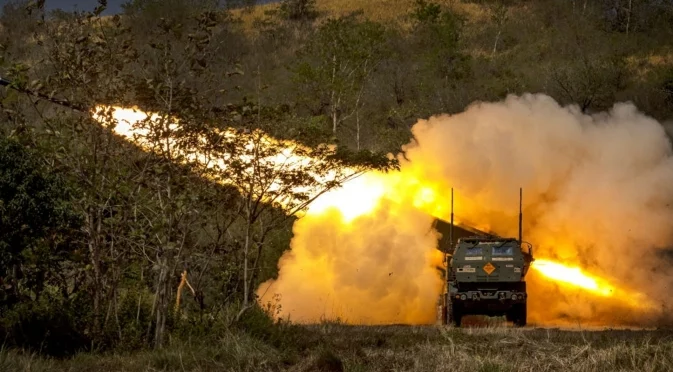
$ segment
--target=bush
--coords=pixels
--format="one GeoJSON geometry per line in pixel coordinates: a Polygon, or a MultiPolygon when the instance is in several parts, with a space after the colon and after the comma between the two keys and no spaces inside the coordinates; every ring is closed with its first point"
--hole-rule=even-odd
{"type": "Polygon", "coordinates": [[[315,362],[315,366],[318,371],[333,372],[340,372],[344,370],[343,364],[342,360],[329,349],[323,348],[320,352],[315,362]]]}
{"type": "Polygon", "coordinates": [[[43,296],[40,301],[19,303],[10,310],[4,312],[0,318],[0,336],[8,346],[20,347],[31,351],[56,357],[65,357],[73,355],[81,351],[89,351],[92,341],[84,326],[90,314],[88,304],[82,302],[78,303],[43,296]]]}
{"type": "MultiPolygon", "coordinates": [[[[143,293],[137,290],[130,290],[120,296],[118,310],[111,320],[106,322],[102,337],[97,344],[97,349],[114,349],[118,351],[133,351],[145,348],[148,344],[147,336],[148,334],[148,328],[152,323],[151,303],[152,295],[148,292],[143,293]],[[139,302],[139,296],[142,300],[139,302]]],[[[152,336],[153,328],[148,335],[152,336]]]]}
{"type": "Polygon", "coordinates": [[[234,324],[237,329],[274,347],[282,351],[296,351],[300,352],[309,349],[314,340],[311,339],[317,336],[301,326],[282,320],[274,321],[260,306],[256,306],[244,313],[238,322],[234,324]]]}

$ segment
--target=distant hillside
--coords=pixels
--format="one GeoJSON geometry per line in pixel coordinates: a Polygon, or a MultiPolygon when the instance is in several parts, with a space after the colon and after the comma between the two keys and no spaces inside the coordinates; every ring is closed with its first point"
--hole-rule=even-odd
{"type": "MultiPolygon", "coordinates": [[[[561,2],[548,0],[526,1],[465,0],[461,1],[434,1],[463,18],[460,49],[472,58],[472,70],[476,72],[472,82],[489,95],[477,94],[484,99],[495,99],[509,93],[521,93],[526,91],[545,92],[554,96],[564,103],[576,103],[599,110],[609,107],[615,101],[631,100],[644,110],[663,120],[668,119],[672,108],[668,102],[673,91],[662,88],[673,76],[673,28],[670,21],[673,14],[673,1],[643,1],[633,8],[630,19],[624,18],[623,8],[614,6],[620,1],[574,2],[561,2]]],[[[320,15],[317,22],[360,11],[363,18],[379,22],[387,26],[409,29],[412,21],[409,16],[416,3],[412,0],[318,0],[317,5],[320,15]]],[[[251,11],[239,13],[247,28],[254,33],[253,20],[263,19],[266,12],[278,9],[278,3],[259,5],[251,11]]],[[[463,107],[471,102],[461,101],[463,107]]]]}

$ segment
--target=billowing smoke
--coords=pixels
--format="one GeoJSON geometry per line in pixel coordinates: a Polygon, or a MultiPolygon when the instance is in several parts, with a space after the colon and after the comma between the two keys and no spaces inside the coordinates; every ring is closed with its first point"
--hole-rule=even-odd
{"type": "Polygon", "coordinates": [[[435,269],[430,264],[438,236],[429,227],[432,220],[428,215],[403,204],[384,202],[375,212],[361,216],[351,224],[344,222],[338,212],[328,212],[315,216],[308,216],[296,223],[292,251],[287,253],[280,261],[281,279],[272,285],[269,291],[282,294],[281,302],[283,313],[298,321],[315,321],[321,318],[333,319],[337,317],[346,322],[371,324],[380,323],[427,323],[433,321],[435,302],[441,281],[435,269]]]}
{"type": "Polygon", "coordinates": [[[528,94],[493,103],[476,103],[457,115],[441,115],[419,121],[412,129],[415,139],[400,153],[401,171],[393,174],[368,174],[339,190],[321,197],[307,215],[295,224],[291,249],[280,259],[278,279],[263,284],[258,290],[263,305],[275,294],[280,295],[280,315],[296,321],[310,322],[337,317],[352,323],[429,323],[435,320],[436,302],[443,284],[438,270],[443,256],[437,250],[437,235],[432,229],[433,216],[448,219],[449,188],[455,188],[455,211],[458,221],[507,236],[517,236],[518,187],[524,187],[524,239],[534,244],[536,257],[576,266],[605,279],[621,290],[612,297],[605,297],[548,280],[532,270],[527,278],[529,291],[529,321],[539,323],[574,322],[608,324],[644,324],[657,321],[671,301],[667,297],[673,282],[673,262],[666,258],[666,247],[673,242],[673,151],[663,126],[628,103],[617,103],[609,112],[588,116],[574,106],[562,107],[549,96],[528,94]],[[637,307],[638,293],[656,305],[647,310],[637,307]]]}

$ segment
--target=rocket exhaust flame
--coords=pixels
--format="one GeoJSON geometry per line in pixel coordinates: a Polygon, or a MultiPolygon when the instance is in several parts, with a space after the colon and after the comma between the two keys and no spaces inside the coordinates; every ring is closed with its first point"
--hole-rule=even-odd
{"type": "MultiPolygon", "coordinates": [[[[319,173],[307,171],[319,186],[337,180],[344,181],[359,175],[364,170],[353,167],[343,167],[336,169],[329,167],[326,162],[311,156],[312,150],[291,141],[283,141],[272,138],[259,131],[244,134],[232,129],[212,131],[221,137],[220,142],[241,141],[245,143],[243,150],[234,155],[227,151],[227,146],[213,147],[201,136],[196,141],[208,149],[196,148],[187,148],[169,134],[180,130],[181,124],[178,119],[162,117],[155,113],[146,113],[135,108],[112,107],[99,105],[94,108],[92,115],[95,120],[108,125],[118,135],[134,143],[146,151],[157,153],[170,153],[173,158],[197,167],[214,169],[219,171],[208,175],[223,184],[235,184],[231,178],[232,173],[228,169],[233,159],[248,166],[239,170],[251,179],[257,171],[252,164],[256,163],[259,168],[267,166],[272,169],[288,171],[297,170],[306,170],[311,162],[324,165],[319,173]],[[278,148],[262,155],[260,159],[253,159],[256,148],[273,148],[278,148]],[[167,138],[155,142],[152,137],[159,135],[167,138]],[[161,128],[151,128],[157,125],[161,128]]],[[[273,193],[286,187],[281,180],[270,177],[269,184],[259,181],[261,190],[253,189],[253,199],[261,198],[288,208],[302,203],[294,200],[289,200],[287,195],[278,195],[273,193]]],[[[297,193],[307,194],[311,197],[317,196],[318,191],[309,185],[293,186],[292,190],[297,193]],[[310,195],[313,191],[317,195],[310,195]]]]}
{"type": "Polygon", "coordinates": [[[575,267],[570,267],[554,262],[548,260],[536,259],[532,266],[532,268],[537,270],[545,276],[554,280],[576,286],[598,295],[608,297],[613,295],[615,291],[614,287],[600,279],[594,278],[582,272],[581,268],[575,267]]]}
{"type": "Polygon", "coordinates": [[[548,260],[540,259],[536,259],[530,267],[537,271],[545,277],[566,285],[570,288],[577,288],[587,292],[592,295],[599,296],[612,299],[632,309],[648,311],[656,311],[657,306],[654,302],[644,295],[634,290],[627,290],[614,285],[604,278],[598,277],[585,272],[578,267],[572,267],[548,260]]]}
{"type": "MultiPolygon", "coordinates": [[[[449,188],[456,187],[456,222],[505,236],[517,235],[516,192],[521,185],[528,193],[522,209],[527,216],[524,227],[538,257],[551,259],[536,259],[527,277],[529,294],[529,322],[548,324],[566,321],[611,324],[645,324],[663,316],[653,299],[673,282],[673,265],[657,257],[659,249],[673,243],[673,211],[669,208],[673,195],[667,188],[673,181],[673,151],[661,124],[645,116],[628,104],[617,104],[612,111],[595,116],[584,115],[575,107],[562,107],[545,95],[510,96],[504,102],[475,104],[460,114],[439,116],[419,121],[413,128],[414,141],[403,147],[405,157],[398,156],[401,171],[392,173],[369,172],[318,197],[294,226],[291,247],[280,260],[278,278],[261,284],[257,291],[261,305],[280,300],[280,316],[304,323],[338,317],[347,322],[366,324],[405,323],[434,323],[437,296],[441,291],[442,253],[437,249],[438,233],[432,229],[433,218],[449,219],[449,188]]],[[[116,126],[115,131],[130,140],[142,145],[130,127],[116,126]]],[[[195,149],[187,159],[196,162],[207,157],[195,149]]],[[[116,109],[114,116],[136,120],[123,109],[116,109]]],[[[294,157],[289,149],[283,161],[294,157]]]]}

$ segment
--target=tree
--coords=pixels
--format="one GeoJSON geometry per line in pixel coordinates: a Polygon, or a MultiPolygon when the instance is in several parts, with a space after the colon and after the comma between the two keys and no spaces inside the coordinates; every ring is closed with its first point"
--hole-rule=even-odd
{"type": "Polygon", "coordinates": [[[311,102],[320,102],[321,109],[325,109],[331,123],[333,134],[336,138],[340,125],[360,108],[362,101],[362,95],[371,75],[386,54],[384,39],[385,33],[382,25],[369,21],[360,22],[352,17],[343,17],[328,20],[318,29],[315,35],[299,53],[299,63],[294,69],[295,77],[301,91],[306,92],[306,97],[312,97],[311,102]]]}
{"type": "MultiPolygon", "coordinates": [[[[97,342],[102,336],[103,330],[111,319],[116,319],[110,311],[116,307],[105,306],[116,301],[116,292],[122,264],[129,257],[121,238],[125,226],[122,220],[124,204],[128,195],[131,175],[124,166],[127,159],[123,155],[125,150],[118,139],[107,129],[101,127],[88,116],[61,114],[52,116],[53,106],[36,106],[30,108],[38,112],[41,125],[37,128],[42,135],[40,144],[45,148],[44,157],[52,166],[66,170],[76,188],[78,198],[73,201],[73,207],[84,220],[83,230],[87,248],[91,276],[87,275],[87,288],[93,311],[93,324],[89,331],[97,342]]],[[[116,17],[109,27],[93,17],[95,13],[76,15],[74,22],[65,22],[57,20],[42,23],[40,29],[42,46],[47,52],[43,62],[44,70],[34,72],[39,78],[32,80],[31,86],[38,91],[48,86],[52,95],[57,91],[68,94],[68,100],[86,107],[118,97],[123,97],[126,92],[124,69],[135,51],[130,47],[130,37],[116,17]]],[[[18,81],[27,80],[19,76],[18,81]]],[[[100,7],[95,12],[103,11],[100,7]]]]}
{"type": "Polygon", "coordinates": [[[603,18],[609,29],[629,35],[635,32],[647,32],[654,33],[658,35],[665,29],[670,22],[673,11],[670,1],[650,0],[617,0],[607,1],[602,1],[603,9],[603,18]]]}
{"type": "Polygon", "coordinates": [[[212,93],[208,90],[221,82],[215,80],[214,71],[207,71],[216,55],[210,47],[218,22],[217,13],[203,9],[190,24],[184,25],[176,19],[165,19],[154,29],[145,49],[147,53],[134,66],[146,79],[136,84],[136,97],[145,107],[156,111],[156,115],[134,124],[133,131],[145,134],[132,140],[154,155],[146,159],[142,179],[148,191],[145,195],[150,199],[141,202],[142,217],[140,223],[152,234],[142,233],[137,243],[141,245],[144,252],[152,252],[152,256],[145,255],[156,274],[152,310],[154,314],[154,346],[160,349],[164,343],[172,295],[171,284],[177,270],[189,252],[190,244],[198,227],[199,211],[193,207],[198,198],[198,193],[189,186],[197,183],[193,180],[202,168],[197,164],[191,163],[193,173],[183,168],[191,156],[199,153],[201,135],[208,129],[212,93]],[[181,122],[177,122],[176,113],[180,114],[181,122]]]}
{"type": "MultiPolygon", "coordinates": [[[[141,277],[147,273],[154,281],[154,321],[147,325],[147,334],[157,348],[163,346],[171,296],[173,275],[183,258],[199,226],[194,223],[199,215],[193,206],[198,191],[190,186],[195,176],[184,170],[168,137],[179,138],[178,148],[195,148],[199,145],[191,142],[206,123],[211,101],[214,74],[204,71],[216,56],[209,44],[218,23],[214,12],[200,12],[183,27],[174,20],[161,20],[151,31],[153,35],[147,45],[142,44],[119,16],[103,22],[95,13],[77,13],[72,22],[46,22],[42,24],[40,40],[46,52],[40,70],[30,72],[42,79],[28,79],[29,70],[15,76],[17,81],[28,81],[35,90],[51,89],[68,94],[68,100],[86,108],[102,103],[135,102],[161,111],[161,119],[145,122],[149,143],[156,151],[145,155],[118,136],[111,112],[98,112],[97,121],[87,115],[53,112],[52,107],[35,106],[42,123],[38,130],[43,137],[40,144],[46,148],[45,158],[71,175],[80,197],[72,203],[84,220],[84,230],[91,270],[88,276],[94,320],[90,332],[99,340],[111,323],[116,322],[120,342],[123,337],[119,317],[119,285],[130,268],[138,268],[141,277]],[[192,124],[176,132],[170,125],[174,112],[179,112],[192,124]]],[[[142,301],[138,298],[138,313],[142,301]]]]}
{"type": "Polygon", "coordinates": [[[609,107],[618,91],[623,87],[625,80],[625,72],[622,61],[614,58],[605,62],[593,57],[578,61],[572,65],[555,67],[552,76],[560,95],[567,101],[579,104],[582,111],[586,113],[592,110],[601,110],[609,107]]]}
{"type": "Polygon", "coordinates": [[[425,97],[420,97],[419,103],[432,105],[427,109],[431,111],[449,109],[445,94],[451,94],[455,89],[456,80],[464,76],[467,69],[466,58],[460,51],[460,44],[463,21],[462,17],[449,8],[444,8],[436,3],[423,0],[417,0],[411,14],[413,21],[413,27],[409,37],[409,44],[412,49],[410,54],[414,56],[410,62],[411,66],[409,68],[415,71],[416,78],[414,83],[425,97]]]}
{"type": "Polygon", "coordinates": [[[503,28],[508,19],[508,10],[506,6],[503,1],[498,1],[496,4],[492,5],[490,10],[491,14],[491,19],[496,27],[497,32],[495,37],[493,49],[493,54],[497,53],[497,48],[503,28]]]}
{"type": "Polygon", "coordinates": [[[242,207],[240,211],[244,226],[243,267],[243,302],[239,316],[252,305],[252,287],[259,269],[259,261],[269,233],[280,226],[282,222],[299,214],[318,196],[361,174],[369,167],[389,169],[397,164],[385,158],[371,154],[368,163],[362,161],[362,156],[358,160],[359,166],[348,166],[355,155],[345,151],[337,151],[330,146],[320,146],[309,148],[292,141],[272,139],[260,130],[255,129],[249,133],[233,132],[220,132],[208,148],[213,159],[224,159],[211,167],[213,177],[221,182],[234,185],[241,193],[242,207]]]}
{"type": "Polygon", "coordinates": [[[63,279],[68,275],[58,270],[66,270],[60,266],[70,252],[77,248],[77,244],[72,240],[78,236],[76,232],[81,222],[70,208],[71,191],[59,175],[47,172],[34,151],[26,149],[17,139],[2,136],[0,142],[0,308],[7,308],[15,304],[24,296],[38,300],[42,292],[50,283],[67,292],[69,283],[63,279]]]}
{"type": "Polygon", "coordinates": [[[666,102],[670,105],[673,106],[673,69],[672,69],[667,72],[667,73],[662,84],[662,90],[664,94],[666,102]]]}
{"type": "Polygon", "coordinates": [[[414,0],[414,7],[411,13],[411,17],[414,21],[422,24],[427,23],[435,23],[439,21],[442,13],[442,10],[440,5],[436,3],[425,0],[414,0]]]}
{"type": "Polygon", "coordinates": [[[316,0],[282,0],[280,7],[280,14],[282,18],[293,21],[312,21],[316,19],[318,15],[318,12],[316,8],[316,0]]]}

